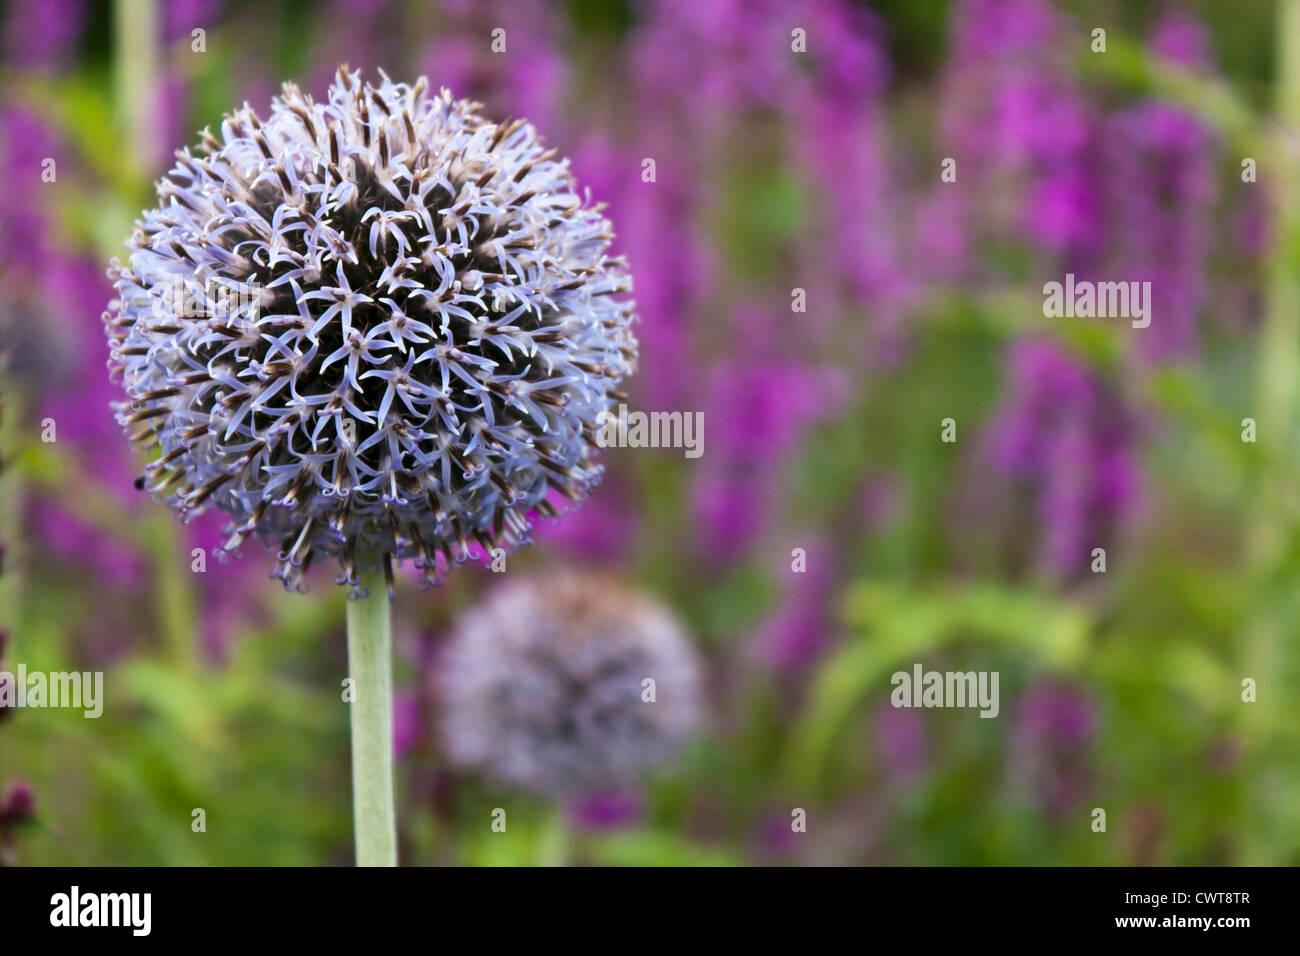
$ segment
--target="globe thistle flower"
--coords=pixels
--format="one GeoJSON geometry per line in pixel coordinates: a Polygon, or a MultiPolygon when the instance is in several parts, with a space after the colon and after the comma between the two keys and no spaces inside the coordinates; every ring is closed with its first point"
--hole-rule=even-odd
{"type": "Polygon", "coordinates": [[[634,784],[647,769],[666,763],[697,725],[699,706],[699,668],[694,650],[672,615],[661,605],[602,576],[565,572],[505,584],[458,621],[441,673],[443,737],[451,761],[462,768],[478,770],[496,781],[554,797],[578,798],[634,784]],[[646,678],[654,679],[654,701],[643,699],[646,678]]]}
{"type": "Polygon", "coordinates": [[[223,550],[233,553],[251,536],[278,551],[277,578],[294,589],[311,563],[333,557],[343,569],[338,580],[358,592],[362,573],[383,568],[392,592],[392,563],[410,559],[431,585],[449,565],[475,557],[473,546],[511,548],[528,543],[531,511],[552,517],[551,490],[577,503],[601,477],[594,453],[598,416],[624,397],[616,387],[636,366],[629,278],[623,260],[606,255],[613,233],[599,206],[577,193],[567,160],[556,160],[527,121],[492,122],[479,114],[480,104],[429,93],[426,82],[370,84],[343,67],[322,103],[286,83],[264,119],[245,103],[178,160],[158,186],[159,205],[143,215],[129,241],[129,261],[110,268],[117,295],[105,315],[114,372],[128,397],[116,406],[118,420],[133,443],[157,451],[138,484],[168,502],[183,522],[211,506],[231,517],[223,550]]]}

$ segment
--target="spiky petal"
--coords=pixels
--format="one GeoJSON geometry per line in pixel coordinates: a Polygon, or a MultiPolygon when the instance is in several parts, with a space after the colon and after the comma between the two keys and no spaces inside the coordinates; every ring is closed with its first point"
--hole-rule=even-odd
{"type": "Polygon", "coordinates": [[[246,104],[178,158],[129,241],[130,260],[109,270],[119,296],[105,314],[114,371],[129,396],[116,410],[130,439],[157,452],[140,482],[185,519],[212,505],[229,515],[227,552],[251,536],[278,550],[277,576],[291,588],[311,562],[333,556],[343,567],[339,581],[357,587],[360,573],[411,558],[430,584],[479,546],[511,548],[528,541],[530,510],[552,515],[551,489],[579,502],[601,476],[593,451],[599,416],[621,397],[616,386],[636,365],[626,264],[607,255],[611,224],[574,187],[567,160],[555,160],[526,121],[490,122],[473,103],[384,79],[376,86],[342,69],[322,104],[287,83],[264,120],[246,104]]]}

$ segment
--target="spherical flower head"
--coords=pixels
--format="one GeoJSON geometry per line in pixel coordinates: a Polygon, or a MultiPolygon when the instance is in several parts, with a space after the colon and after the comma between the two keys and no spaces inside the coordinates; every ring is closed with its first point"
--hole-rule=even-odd
{"type": "Polygon", "coordinates": [[[635,784],[645,772],[670,760],[698,725],[700,682],[696,653],[672,614],[657,602],[601,576],[560,571],[546,577],[507,582],[458,621],[441,673],[442,730],[448,755],[461,768],[479,771],[496,782],[559,798],[578,798],[635,784]]]}
{"type": "Polygon", "coordinates": [[[109,269],[118,294],[105,315],[114,372],[129,397],[115,408],[129,439],[157,454],[138,483],[169,503],[182,521],[213,505],[230,517],[224,551],[233,553],[250,536],[279,551],[276,577],[295,588],[313,560],[337,558],[342,582],[358,588],[361,573],[383,567],[391,587],[393,562],[410,558],[432,585],[449,565],[476,556],[474,546],[509,549],[528,542],[531,512],[554,516],[552,489],[576,504],[601,477],[594,450],[600,416],[625,396],[616,387],[636,366],[626,263],[606,254],[613,234],[599,207],[577,193],[567,160],[555,160],[526,121],[493,122],[478,114],[479,104],[428,93],[426,82],[371,84],[343,68],[321,104],[287,83],[264,119],[246,104],[225,118],[218,136],[206,131],[197,150],[182,150],[129,241],[130,259],[109,269]]]}

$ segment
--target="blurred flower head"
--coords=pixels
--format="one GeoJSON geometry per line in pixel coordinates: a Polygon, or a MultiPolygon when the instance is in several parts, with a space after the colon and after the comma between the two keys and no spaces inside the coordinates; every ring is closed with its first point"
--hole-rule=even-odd
{"type": "Polygon", "coordinates": [[[1021,485],[1033,498],[1043,535],[1039,544],[1041,561],[1065,581],[1074,581],[1087,571],[1092,548],[1113,545],[1119,530],[1139,510],[1142,492],[1141,468],[1138,458],[1139,422],[1135,413],[1081,359],[1046,337],[1016,341],[1008,354],[1009,378],[1008,393],[992,423],[989,452],[994,465],[1004,475],[1021,485]]]}
{"type": "Polygon", "coordinates": [[[877,709],[875,725],[875,746],[881,772],[886,779],[898,783],[910,783],[919,778],[929,766],[930,752],[927,714],[923,711],[883,704],[877,709]]]}
{"type": "Polygon", "coordinates": [[[85,0],[15,0],[9,7],[4,25],[5,58],[12,64],[32,69],[54,71],[64,66],[77,45],[86,21],[85,0]]]}
{"type": "Polygon", "coordinates": [[[24,781],[17,781],[10,786],[4,799],[0,803],[0,826],[11,826],[31,819],[35,811],[35,798],[30,786],[24,781]]]}
{"type": "Polygon", "coordinates": [[[19,828],[31,822],[35,818],[36,803],[33,791],[27,782],[19,780],[14,782],[0,799],[0,866],[13,864],[16,854],[16,839],[19,828]]]}
{"type": "Polygon", "coordinates": [[[577,827],[591,831],[611,830],[626,826],[636,820],[643,809],[635,794],[620,790],[612,790],[583,797],[570,806],[568,816],[571,823],[577,827]]]}
{"type": "Polygon", "coordinates": [[[761,656],[772,669],[790,676],[803,674],[825,648],[833,627],[833,608],[835,600],[835,556],[833,550],[825,541],[803,537],[800,546],[806,566],[797,571],[784,571],[780,579],[784,592],[781,600],[774,610],[760,625],[756,636],[761,656]]]}
{"type": "Polygon", "coordinates": [[[601,576],[562,572],[545,577],[506,583],[458,622],[442,673],[443,734],[451,761],[502,783],[557,797],[583,798],[633,785],[648,770],[667,762],[697,725],[699,710],[699,668],[695,652],[671,613],[657,602],[601,576]]]}
{"type": "Polygon", "coordinates": [[[1051,817],[1058,819],[1085,797],[1092,779],[1091,752],[1097,727],[1097,709],[1090,696],[1081,689],[1066,684],[1041,684],[1029,691],[1018,701],[1009,758],[1013,776],[1042,811],[1051,817]]]}
{"type": "Polygon", "coordinates": [[[371,84],[342,68],[324,103],[287,84],[264,119],[246,105],[225,117],[218,136],[206,131],[198,151],[183,150],[129,241],[130,261],[111,268],[118,297],[105,315],[115,372],[129,398],[115,407],[131,441],[159,452],[140,482],[186,520],[212,504],[231,518],[225,550],[234,552],[250,535],[279,550],[276,576],[294,588],[312,561],[334,556],[343,569],[339,582],[359,586],[361,572],[382,567],[392,584],[392,561],[410,558],[432,584],[448,565],[473,557],[472,544],[509,548],[528,542],[530,509],[554,515],[548,491],[578,502],[601,477],[593,458],[594,424],[636,362],[629,280],[622,260],[606,256],[612,229],[597,207],[577,195],[567,160],[555,161],[527,122],[491,123],[470,102],[428,93],[425,82],[371,84]]]}

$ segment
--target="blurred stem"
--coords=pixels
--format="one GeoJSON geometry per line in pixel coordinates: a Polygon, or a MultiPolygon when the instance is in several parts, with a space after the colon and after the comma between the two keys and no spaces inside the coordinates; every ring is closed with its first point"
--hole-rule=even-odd
{"type": "Polygon", "coordinates": [[[178,544],[178,536],[170,514],[160,512],[147,518],[151,527],[150,550],[156,575],[159,623],[166,648],[172,662],[179,667],[192,671],[198,667],[200,637],[197,627],[198,619],[190,553],[178,544]]]}
{"type": "Polygon", "coordinates": [[[369,588],[369,595],[347,602],[348,657],[354,697],[351,706],[352,765],[356,864],[360,866],[395,866],[397,861],[392,748],[392,686],[390,609],[385,586],[381,580],[361,582],[363,589],[369,588]]]}
{"type": "Polygon", "coordinates": [[[153,104],[156,87],[156,52],[154,39],[157,29],[157,13],[154,0],[117,0],[114,9],[114,54],[115,88],[118,116],[127,134],[134,160],[140,169],[148,171],[158,153],[153,104]]]}
{"type": "MultiPolygon", "coordinates": [[[[1243,675],[1259,682],[1257,703],[1245,704],[1241,723],[1247,738],[1253,741],[1257,761],[1268,762],[1270,738],[1284,717],[1275,677],[1283,672],[1283,632],[1271,577],[1284,557],[1292,522],[1297,378],[1300,373],[1300,139],[1300,0],[1280,0],[1278,7],[1278,68],[1275,145],[1269,178],[1276,215],[1275,247],[1269,264],[1264,322],[1261,334],[1255,400],[1261,458],[1269,463],[1262,473],[1254,516],[1247,532],[1246,553],[1257,611],[1246,633],[1243,675]]],[[[1286,814],[1272,787],[1260,784],[1247,788],[1248,818],[1257,822],[1248,832],[1244,864],[1277,864],[1279,847],[1263,835],[1277,832],[1267,821],[1276,821],[1286,814]]],[[[1266,778],[1278,769],[1260,764],[1266,778]]]]}
{"type": "Polygon", "coordinates": [[[567,865],[570,854],[571,836],[563,808],[557,804],[549,810],[540,828],[536,864],[540,866],[559,867],[567,865]]]}
{"type": "Polygon", "coordinates": [[[1300,141],[1300,0],[1281,0],[1279,7],[1277,142],[1272,158],[1274,167],[1269,177],[1276,214],[1276,243],[1269,265],[1255,399],[1263,457],[1279,466],[1267,472],[1248,546],[1252,567],[1271,565],[1278,557],[1288,531],[1284,517],[1293,451],[1294,411],[1300,340],[1297,312],[1300,307],[1300,216],[1297,151],[1300,141]]]}

